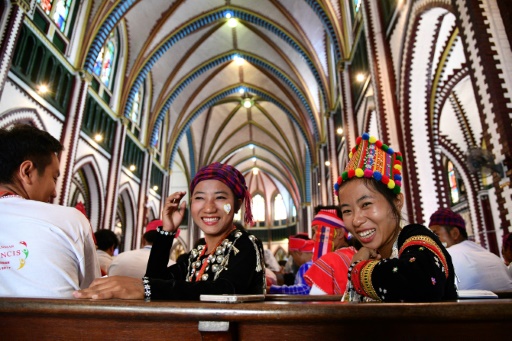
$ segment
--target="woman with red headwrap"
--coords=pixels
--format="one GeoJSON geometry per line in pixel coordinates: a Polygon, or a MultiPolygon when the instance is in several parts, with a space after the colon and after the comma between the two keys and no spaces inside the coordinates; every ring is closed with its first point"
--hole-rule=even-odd
{"type": "Polygon", "coordinates": [[[232,166],[219,163],[214,163],[201,169],[190,183],[190,211],[195,224],[200,228],[204,235],[195,248],[190,251],[186,260],[167,267],[170,252],[176,231],[184,218],[186,203],[181,201],[186,193],[182,192],[173,193],[166,199],[163,210],[163,226],[157,228],[159,235],[153,245],[147,268],[146,275],[142,280],[118,276],[96,279],[88,289],[74,292],[76,298],[106,299],[111,298],[136,299],[198,300],[201,294],[263,294],[265,290],[265,278],[263,250],[259,240],[242,229],[235,227],[233,223],[234,214],[239,210],[245,200],[245,209],[244,222],[252,223],[251,199],[242,174],[232,166]]]}

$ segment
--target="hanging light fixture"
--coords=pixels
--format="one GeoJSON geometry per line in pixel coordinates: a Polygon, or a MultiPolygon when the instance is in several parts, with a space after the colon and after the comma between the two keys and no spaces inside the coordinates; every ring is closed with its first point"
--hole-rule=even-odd
{"type": "Polygon", "coordinates": [[[254,104],[254,102],[250,96],[246,91],[243,95],[241,102],[242,105],[246,108],[251,108],[254,104]]]}

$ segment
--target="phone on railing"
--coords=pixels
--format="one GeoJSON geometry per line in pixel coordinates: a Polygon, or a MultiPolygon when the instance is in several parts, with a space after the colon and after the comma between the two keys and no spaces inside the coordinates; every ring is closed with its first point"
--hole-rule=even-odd
{"type": "Polygon", "coordinates": [[[200,301],[208,302],[229,303],[253,302],[256,301],[265,301],[265,295],[261,294],[248,295],[244,294],[227,294],[217,295],[202,294],[200,297],[200,301]]]}

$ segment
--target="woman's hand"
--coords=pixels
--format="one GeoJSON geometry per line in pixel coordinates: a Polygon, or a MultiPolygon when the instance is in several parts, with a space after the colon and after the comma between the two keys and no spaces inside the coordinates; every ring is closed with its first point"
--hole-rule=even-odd
{"type": "Polygon", "coordinates": [[[110,299],[114,298],[123,299],[145,299],[145,290],[141,279],[132,277],[120,276],[113,276],[111,277],[104,277],[95,279],[87,289],[84,289],[73,292],[73,296],[76,298],[85,299],[110,299]]]}
{"type": "Polygon", "coordinates": [[[352,261],[353,262],[361,261],[371,259],[381,259],[381,256],[376,250],[367,248],[365,247],[361,247],[355,255],[353,256],[352,261]]]}
{"type": "Polygon", "coordinates": [[[171,232],[176,232],[182,221],[184,217],[186,205],[186,202],[182,202],[180,206],[181,199],[185,196],[186,192],[175,192],[168,197],[165,201],[164,207],[162,212],[163,230],[171,232]]]}

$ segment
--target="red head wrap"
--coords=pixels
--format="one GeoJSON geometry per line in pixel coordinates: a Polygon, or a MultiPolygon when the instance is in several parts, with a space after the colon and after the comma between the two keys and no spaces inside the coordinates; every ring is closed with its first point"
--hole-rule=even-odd
{"type": "Polygon", "coordinates": [[[290,251],[313,252],[314,246],[314,241],[309,239],[296,238],[295,236],[290,236],[289,239],[288,247],[289,251],[290,251]]]}
{"type": "Polygon", "coordinates": [[[244,176],[235,168],[232,166],[216,162],[200,169],[191,182],[190,187],[190,193],[193,194],[195,188],[198,183],[204,180],[217,180],[222,182],[232,190],[236,199],[242,199],[245,203],[245,212],[244,219],[245,223],[251,224],[253,220],[251,205],[251,196],[247,188],[244,176]]]}

